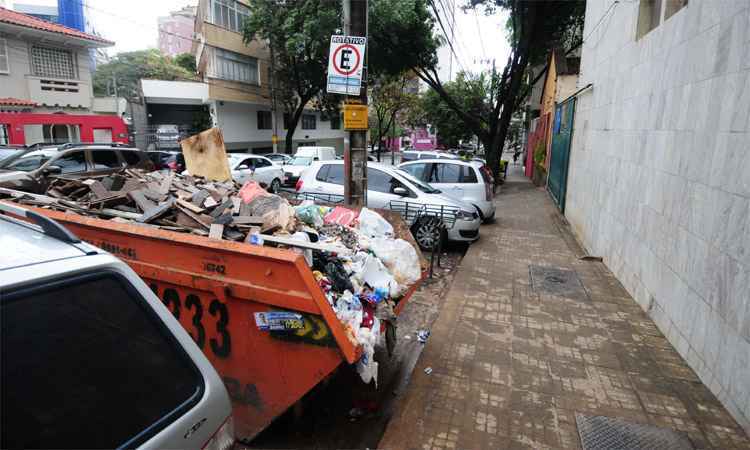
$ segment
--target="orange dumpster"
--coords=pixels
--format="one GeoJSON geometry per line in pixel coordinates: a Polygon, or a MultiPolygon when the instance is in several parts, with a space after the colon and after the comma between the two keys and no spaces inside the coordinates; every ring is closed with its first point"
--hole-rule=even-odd
{"type": "MultiPolygon", "coordinates": [[[[344,362],[356,363],[362,350],[351,341],[314,277],[303,256],[293,251],[220,240],[216,240],[139,225],[115,222],[45,209],[32,208],[38,212],[58,221],[82,239],[121,258],[141,276],[191,335],[222,377],[232,400],[237,439],[250,440],[344,362]],[[261,330],[256,324],[255,313],[286,311],[303,314],[302,327],[291,332],[261,330]]],[[[395,214],[383,213],[394,226],[397,236],[409,241],[416,247],[408,229],[395,214]]],[[[417,287],[417,281],[398,302],[395,311],[398,315],[417,287]]]]}

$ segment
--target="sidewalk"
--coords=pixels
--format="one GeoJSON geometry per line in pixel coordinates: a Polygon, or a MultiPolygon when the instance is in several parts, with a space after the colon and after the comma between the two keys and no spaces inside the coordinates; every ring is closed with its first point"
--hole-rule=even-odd
{"type": "Polygon", "coordinates": [[[497,197],[498,221],[481,229],[481,239],[471,247],[462,262],[440,315],[412,376],[410,385],[398,405],[378,448],[387,449],[427,449],[580,448],[575,413],[623,418],[629,421],[686,431],[696,448],[750,449],[749,439],[602,263],[577,260],[581,252],[545,191],[533,187],[520,173],[520,166],[510,166],[509,180],[497,197]],[[556,294],[544,293],[530,282],[530,265],[574,270],[582,284],[572,283],[566,292],[557,288],[564,272],[547,284],[556,294]],[[433,368],[429,376],[423,370],[433,368]]]}

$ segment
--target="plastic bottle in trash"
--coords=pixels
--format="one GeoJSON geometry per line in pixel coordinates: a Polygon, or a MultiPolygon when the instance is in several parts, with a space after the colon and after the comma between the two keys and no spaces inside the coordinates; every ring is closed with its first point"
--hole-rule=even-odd
{"type": "Polygon", "coordinates": [[[250,244],[257,245],[263,245],[264,241],[262,237],[259,233],[254,233],[252,234],[251,234],[248,241],[250,244]]]}

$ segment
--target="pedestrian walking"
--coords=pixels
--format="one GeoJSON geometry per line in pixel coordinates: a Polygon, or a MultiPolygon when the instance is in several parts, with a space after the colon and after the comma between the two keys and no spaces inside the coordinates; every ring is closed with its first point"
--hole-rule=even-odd
{"type": "Polygon", "coordinates": [[[520,155],[521,152],[518,150],[516,150],[513,155],[514,165],[517,165],[518,163],[518,159],[520,155]]]}

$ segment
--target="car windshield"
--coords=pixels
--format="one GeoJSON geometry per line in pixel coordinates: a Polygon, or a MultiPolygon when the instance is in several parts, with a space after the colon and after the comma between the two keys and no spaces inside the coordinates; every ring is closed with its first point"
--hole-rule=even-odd
{"type": "Polygon", "coordinates": [[[308,166],[312,163],[313,159],[312,157],[307,157],[297,156],[299,157],[295,157],[290,161],[290,165],[304,166],[308,166]]]}
{"type": "Polygon", "coordinates": [[[414,177],[403,169],[397,169],[399,175],[405,178],[422,192],[430,194],[437,194],[441,193],[441,191],[432,187],[432,186],[414,177]]]}
{"type": "Polygon", "coordinates": [[[9,164],[6,168],[10,170],[15,170],[29,172],[39,168],[58,152],[55,151],[43,150],[30,152],[9,164]]]}
{"type": "Polygon", "coordinates": [[[26,150],[22,149],[0,148],[0,167],[2,167],[4,163],[21,154],[26,150]]]}

